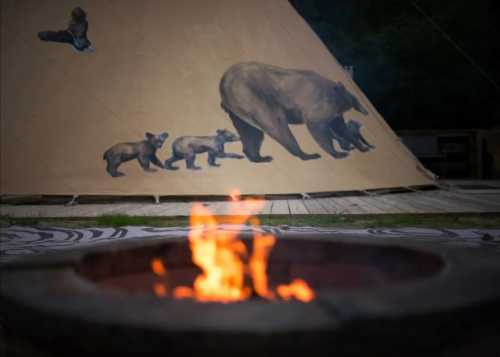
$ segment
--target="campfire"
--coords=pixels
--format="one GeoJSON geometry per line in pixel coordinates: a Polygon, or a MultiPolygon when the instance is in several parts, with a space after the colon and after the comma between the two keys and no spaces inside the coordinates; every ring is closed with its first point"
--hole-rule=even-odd
{"type": "Polygon", "coordinates": [[[252,246],[251,253],[239,237],[240,233],[237,229],[233,231],[221,230],[217,219],[208,208],[198,203],[193,205],[190,216],[190,223],[191,229],[188,237],[193,263],[201,269],[201,273],[197,276],[191,286],[175,286],[168,290],[168,262],[164,262],[161,258],[155,258],[151,260],[151,269],[159,280],[153,284],[153,291],[157,297],[172,297],[176,299],[183,299],[190,298],[200,302],[218,302],[227,303],[247,300],[252,297],[258,297],[269,300],[288,300],[293,299],[308,303],[315,298],[315,293],[303,279],[295,278],[288,284],[280,284],[274,288],[270,287],[267,272],[269,254],[276,242],[276,237],[270,234],[263,234],[260,230],[260,222],[256,215],[263,207],[264,200],[252,198],[241,199],[238,190],[230,193],[231,200],[229,213],[230,223],[237,227],[249,224],[253,229],[252,246]]]}
{"type": "MultiPolygon", "coordinates": [[[[237,356],[273,355],[302,356],[431,356],[427,352],[442,344],[452,349],[475,329],[468,342],[474,349],[485,330],[477,321],[498,320],[500,266],[497,251],[418,240],[348,236],[329,231],[305,229],[272,230],[274,236],[260,226],[256,216],[264,203],[256,199],[242,199],[235,194],[231,206],[230,225],[225,225],[203,205],[193,205],[190,232],[156,237],[149,241],[138,239],[120,241],[18,261],[1,270],[0,298],[4,313],[2,319],[15,336],[24,335],[30,343],[54,355],[88,356],[94,354],[129,356],[155,355],[184,356],[198,355],[237,356]]],[[[496,325],[492,325],[492,355],[479,352],[472,355],[496,356],[496,325]]]]}

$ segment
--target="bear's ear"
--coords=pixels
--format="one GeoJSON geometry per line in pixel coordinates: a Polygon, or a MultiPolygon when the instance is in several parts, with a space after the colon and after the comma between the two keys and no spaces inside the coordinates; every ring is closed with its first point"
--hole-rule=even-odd
{"type": "Polygon", "coordinates": [[[346,90],[345,87],[342,82],[336,82],[335,87],[335,89],[340,91],[344,91],[346,90]]]}
{"type": "Polygon", "coordinates": [[[346,90],[344,86],[340,82],[336,82],[334,86],[333,85],[333,89],[332,93],[340,98],[344,98],[345,96],[346,90]]]}
{"type": "Polygon", "coordinates": [[[147,140],[152,140],[155,136],[155,135],[149,132],[147,132],[146,131],[145,136],[147,140]]]}
{"type": "Polygon", "coordinates": [[[217,134],[221,134],[225,131],[222,129],[217,129],[216,132],[217,134]]]}
{"type": "Polygon", "coordinates": [[[164,133],[160,134],[160,138],[163,140],[167,139],[169,135],[168,134],[167,132],[162,132],[164,133]]]}

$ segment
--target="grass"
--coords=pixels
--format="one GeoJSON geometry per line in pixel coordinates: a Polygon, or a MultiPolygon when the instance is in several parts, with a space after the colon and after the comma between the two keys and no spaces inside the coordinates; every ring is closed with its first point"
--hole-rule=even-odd
{"type": "MultiPolygon", "coordinates": [[[[283,225],[296,226],[307,226],[349,228],[366,228],[383,227],[387,228],[408,227],[443,228],[495,228],[500,229],[500,213],[492,214],[396,214],[374,215],[299,215],[295,216],[283,215],[271,215],[259,216],[261,224],[277,226],[283,225]]],[[[118,215],[103,215],[98,217],[84,218],[19,218],[0,216],[0,228],[11,225],[32,226],[53,226],[71,228],[141,226],[166,227],[185,226],[189,224],[188,217],[153,217],[118,215]]],[[[217,218],[220,223],[232,223],[231,217],[221,216],[217,218]]]]}

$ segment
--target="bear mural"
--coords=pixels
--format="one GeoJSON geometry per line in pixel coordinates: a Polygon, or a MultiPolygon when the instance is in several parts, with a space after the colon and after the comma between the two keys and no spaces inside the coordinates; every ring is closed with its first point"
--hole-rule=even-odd
{"type": "Polygon", "coordinates": [[[334,139],[347,148],[353,146],[363,152],[372,147],[361,137],[359,129],[353,123],[349,128],[342,114],[353,109],[367,116],[368,111],[362,106],[358,99],[339,82],[332,81],[312,71],[287,69],[256,62],[246,62],[233,65],[223,74],[220,84],[221,106],[228,114],[241,139],[244,153],[249,160],[256,163],[272,161],[272,156],[261,156],[260,150],[265,133],[282,145],[289,153],[303,160],[320,159],[319,153],[307,153],[302,150],[289,128],[289,124],[305,124],[314,139],[323,150],[335,158],[346,158],[350,151],[337,151],[334,146],[334,139]]]}
{"type": "Polygon", "coordinates": [[[172,145],[172,157],[165,161],[165,169],[176,170],[179,168],[172,165],[175,162],[181,160],[185,160],[187,169],[194,170],[198,170],[202,168],[197,166],[195,164],[196,155],[201,153],[208,152],[208,165],[215,167],[221,166],[215,162],[217,158],[227,158],[244,159],[243,155],[232,153],[226,153],[224,147],[224,143],[239,141],[240,139],[237,135],[226,129],[218,129],[215,136],[185,136],[175,139],[172,145]]]}
{"type": "Polygon", "coordinates": [[[117,171],[118,167],[123,163],[131,160],[136,159],[144,171],[149,172],[155,172],[155,169],[150,168],[150,162],[161,168],[165,168],[156,155],[156,151],[161,148],[168,137],[168,133],[165,132],[159,135],[155,135],[148,132],[145,134],[146,140],[135,142],[119,143],[106,150],[102,159],[107,161],[107,165],[106,170],[110,176],[115,177],[125,176],[122,172],[117,171]]]}

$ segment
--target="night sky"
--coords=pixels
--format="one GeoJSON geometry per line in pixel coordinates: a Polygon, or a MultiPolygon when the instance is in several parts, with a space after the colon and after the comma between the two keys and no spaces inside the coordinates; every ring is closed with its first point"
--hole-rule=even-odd
{"type": "Polygon", "coordinates": [[[497,0],[292,0],[292,4],[308,22],[338,60],[344,65],[354,65],[354,79],[391,126],[395,129],[442,129],[489,128],[500,125],[500,33],[498,24],[500,5],[497,0]]]}

